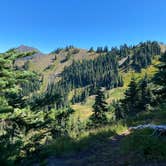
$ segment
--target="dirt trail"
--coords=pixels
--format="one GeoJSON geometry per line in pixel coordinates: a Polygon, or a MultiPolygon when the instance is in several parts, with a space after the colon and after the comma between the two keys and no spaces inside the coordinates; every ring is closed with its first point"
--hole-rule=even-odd
{"type": "Polygon", "coordinates": [[[123,138],[130,133],[129,132],[128,130],[120,135],[117,135],[106,140],[101,141],[101,143],[96,144],[89,146],[89,148],[87,150],[79,152],[79,153],[69,157],[63,158],[59,158],[51,157],[47,159],[47,166],[113,166],[120,166],[125,165],[126,159],[120,156],[120,152],[119,154],[120,148],[120,143],[123,138]]]}

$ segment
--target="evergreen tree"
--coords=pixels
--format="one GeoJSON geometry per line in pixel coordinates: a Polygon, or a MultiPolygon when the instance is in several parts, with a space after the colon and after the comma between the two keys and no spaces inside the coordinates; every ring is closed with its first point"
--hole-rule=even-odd
{"type": "Polygon", "coordinates": [[[108,53],[109,50],[108,47],[109,46],[105,46],[103,52],[108,53]]]}
{"type": "Polygon", "coordinates": [[[57,59],[57,55],[55,53],[54,58],[55,62],[57,59]]]}
{"type": "Polygon", "coordinates": [[[115,119],[118,120],[123,119],[125,117],[124,114],[124,113],[119,102],[114,104],[115,112],[115,119]]]}
{"type": "Polygon", "coordinates": [[[132,67],[138,72],[140,72],[142,68],[147,68],[150,64],[151,66],[152,61],[152,58],[157,55],[160,55],[160,45],[156,42],[151,42],[147,41],[149,42],[141,43],[137,46],[133,48],[134,50],[133,49],[134,54],[132,60],[133,60],[132,63],[132,67]]]}
{"type": "Polygon", "coordinates": [[[97,125],[98,124],[102,124],[106,123],[107,120],[105,112],[106,113],[108,111],[107,107],[107,103],[105,101],[105,97],[103,92],[100,88],[97,92],[94,105],[93,106],[93,113],[90,119],[91,119],[93,123],[97,125]]]}
{"type": "Polygon", "coordinates": [[[115,114],[117,118],[124,118],[124,113],[127,115],[135,115],[139,112],[148,110],[150,105],[151,105],[153,101],[153,97],[152,92],[148,85],[148,81],[147,76],[146,74],[145,77],[138,83],[136,83],[136,81],[133,76],[132,78],[127,90],[126,90],[124,99],[123,99],[116,105],[115,106],[115,114]]]}
{"type": "Polygon", "coordinates": [[[139,86],[140,95],[139,98],[139,103],[138,108],[139,106],[140,111],[144,111],[148,108],[146,107],[151,104],[152,100],[152,94],[150,88],[148,86],[148,82],[147,75],[145,75],[145,76],[141,82],[139,86]]]}
{"type": "Polygon", "coordinates": [[[128,87],[128,88],[125,93],[125,97],[122,101],[122,105],[123,109],[126,113],[130,115],[134,115],[137,111],[138,99],[138,92],[137,85],[136,81],[134,77],[132,77],[131,81],[128,87]]]}
{"type": "Polygon", "coordinates": [[[160,86],[160,88],[156,90],[155,89],[155,94],[159,96],[159,99],[164,101],[166,98],[166,52],[161,56],[160,60],[161,62],[158,66],[159,71],[158,72],[155,76],[154,79],[155,83],[160,86]]]}
{"type": "Polygon", "coordinates": [[[97,47],[96,53],[97,52],[98,53],[102,53],[103,52],[103,48],[101,47],[97,47]]]}
{"type": "Polygon", "coordinates": [[[92,53],[90,52],[94,52],[94,50],[92,46],[88,51],[88,52],[92,53]]]}

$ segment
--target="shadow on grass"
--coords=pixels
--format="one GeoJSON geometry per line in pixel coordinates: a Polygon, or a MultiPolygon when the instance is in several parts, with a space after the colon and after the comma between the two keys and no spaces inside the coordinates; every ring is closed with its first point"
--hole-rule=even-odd
{"type": "Polygon", "coordinates": [[[22,163],[24,163],[24,165],[29,165],[33,163],[41,163],[50,157],[53,156],[56,158],[63,159],[77,159],[91,156],[94,153],[96,153],[96,150],[102,148],[103,144],[104,144],[109,141],[111,137],[117,135],[116,132],[108,129],[109,130],[103,131],[93,132],[89,132],[86,137],[86,135],[80,136],[80,138],[76,139],[72,138],[68,136],[64,137],[60,137],[54,140],[47,145],[43,145],[37,153],[32,154],[32,156],[27,158],[23,159],[22,163]]]}
{"type": "Polygon", "coordinates": [[[138,116],[128,118],[125,122],[126,122],[127,126],[129,126],[129,127],[138,125],[143,124],[141,125],[151,123],[158,124],[162,124],[162,125],[166,124],[166,107],[163,109],[162,109],[146,112],[142,112],[138,114],[136,115],[138,116]]]}
{"type": "Polygon", "coordinates": [[[154,136],[152,135],[153,131],[152,129],[142,129],[144,130],[140,130],[134,131],[124,138],[121,143],[122,154],[129,157],[131,162],[138,163],[141,165],[143,165],[143,163],[147,163],[149,162],[153,165],[152,163],[158,162],[158,163],[162,162],[166,163],[166,137],[164,136],[158,137],[160,136],[154,136]]]}
{"type": "Polygon", "coordinates": [[[65,137],[57,138],[56,140],[52,141],[52,143],[48,145],[45,145],[42,150],[40,155],[42,156],[40,157],[47,157],[51,155],[60,156],[65,156],[72,155],[79,152],[88,150],[94,146],[101,144],[111,137],[111,136],[116,135],[116,133],[110,130],[106,131],[101,131],[97,133],[90,133],[86,136],[84,136],[79,139],[74,139],[70,137],[65,137]]]}

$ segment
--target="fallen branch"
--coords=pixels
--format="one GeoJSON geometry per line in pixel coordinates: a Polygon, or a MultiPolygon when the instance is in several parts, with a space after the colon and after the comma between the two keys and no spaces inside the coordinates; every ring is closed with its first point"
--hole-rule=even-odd
{"type": "Polygon", "coordinates": [[[134,127],[130,127],[129,130],[138,130],[148,128],[155,130],[154,131],[152,135],[162,136],[166,136],[166,125],[156,125],[149,124],[145,125],[141,125],[134,127]]]}

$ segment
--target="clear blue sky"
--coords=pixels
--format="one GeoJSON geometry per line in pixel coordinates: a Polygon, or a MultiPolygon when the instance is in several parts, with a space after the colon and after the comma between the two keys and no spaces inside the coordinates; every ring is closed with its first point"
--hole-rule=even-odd
{"type": "Polygon", "coordinates": [[[124,43],[133,44],[141,41],[152,40],[156,40],[166,42],[166,0],[0,0],[0,53],[12,47],[15,47],[21,44],[37,47],[44,52],[49,52],[58,47],[61,47],[72,44],[78,47],[86,48],[106,45],[110,46],[117,46],[124,43]]]}

